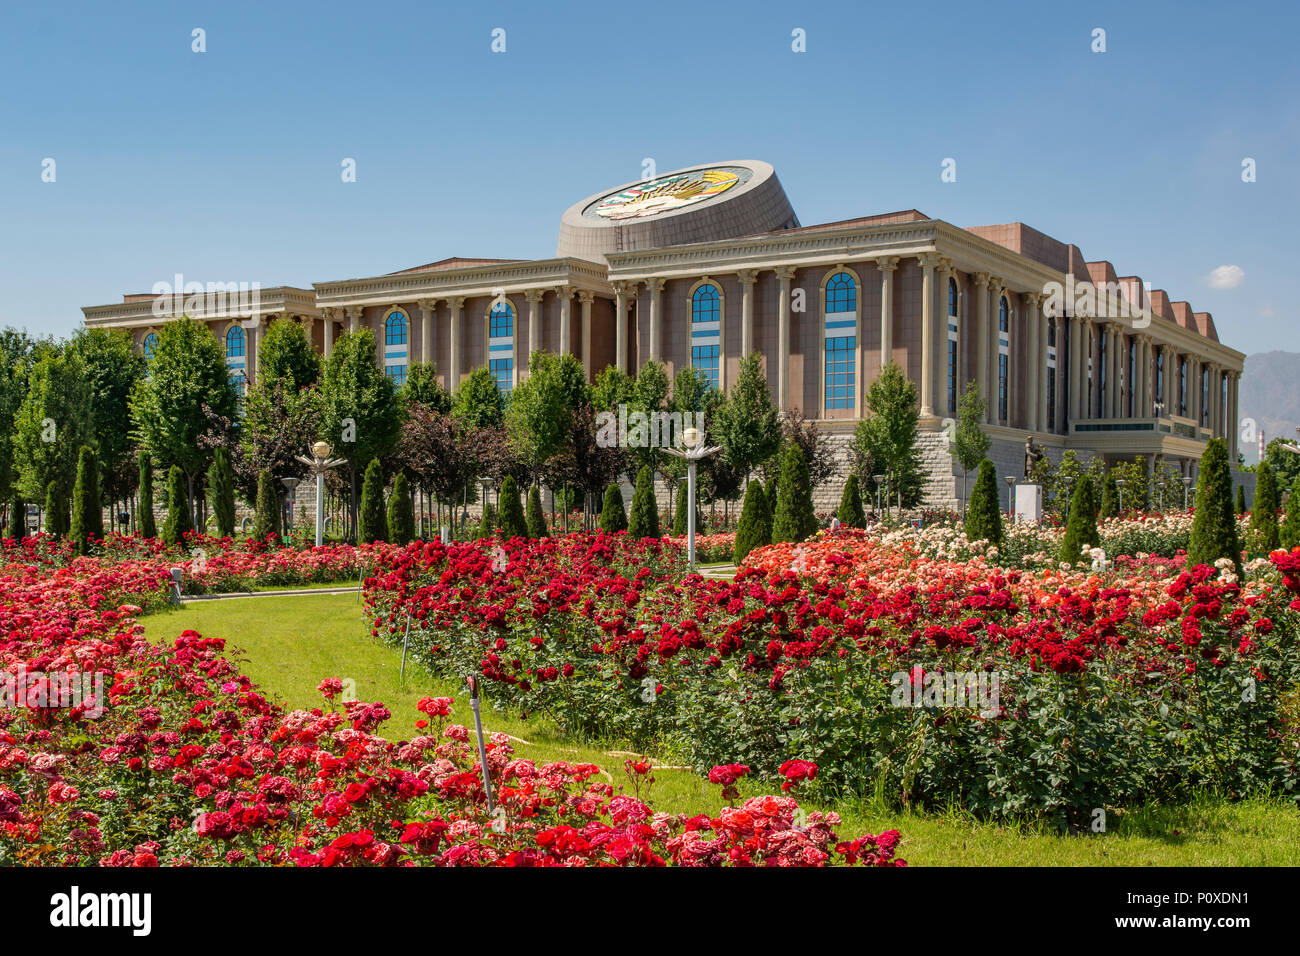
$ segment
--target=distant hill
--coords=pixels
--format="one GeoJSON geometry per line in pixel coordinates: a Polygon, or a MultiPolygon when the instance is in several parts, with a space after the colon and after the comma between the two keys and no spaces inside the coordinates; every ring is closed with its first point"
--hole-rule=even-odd
{"type": "MultiPolygon", "coordinates": [[[[1266,441],[1281,436],[1292,440],[1296,440],[1296,428],[1300,426],[1300,353],[1292,352],[1273,351],[1249,355],[1245,360],[1243,374],[1239,388],[1239,409],[1241,418],[1253,418],[1265,432],[1266,441]]],[[[1241,447],[1247,464],[1254,464],[1258,461],[1257,444],[1241,447]]]]}

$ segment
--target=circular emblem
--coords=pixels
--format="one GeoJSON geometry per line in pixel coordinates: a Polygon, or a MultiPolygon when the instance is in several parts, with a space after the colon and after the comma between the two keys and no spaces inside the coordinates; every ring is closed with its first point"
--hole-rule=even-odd
{"type": "Polygon", "coordinates": [[[736,172],[726,169],[709,169],[665,176],[632,186],[599,201],[591,212],[600,218],[618,220],[645,218],[701,202],[725,192],[740,182],[740,177],[736,172]]]}

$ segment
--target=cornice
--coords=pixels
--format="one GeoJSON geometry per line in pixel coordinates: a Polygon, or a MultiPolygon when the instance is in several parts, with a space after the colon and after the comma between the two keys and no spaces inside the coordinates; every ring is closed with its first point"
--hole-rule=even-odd
{"type": "Polygon", "coordinates": [[[605,268],[600,264],[580,259],[564,258],[482,266],[459,269],[372,277],[335,282],[314,283],[317,300],[321,305],[381,305],[393,300],[414,301],[422,298],[447,299],[454,297],[468,298],[494,295],[501,291],[508,295],[543,288],[548,290],[566,286],[612,298],[613,292],[605,268]]]}

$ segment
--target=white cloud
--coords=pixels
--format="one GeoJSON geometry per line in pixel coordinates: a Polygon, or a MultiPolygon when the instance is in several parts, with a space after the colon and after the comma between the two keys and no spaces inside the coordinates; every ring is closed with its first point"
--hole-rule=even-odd
{"type": "Polygon", "coordinates": [[[1244,280],[1245,274],[1243,269],[1236,265],[1222,265],[1214,269],[1206,278],[1206,282],[1211,288],[1220,289],[1230,289],[1239,286],[1244,280]]]}

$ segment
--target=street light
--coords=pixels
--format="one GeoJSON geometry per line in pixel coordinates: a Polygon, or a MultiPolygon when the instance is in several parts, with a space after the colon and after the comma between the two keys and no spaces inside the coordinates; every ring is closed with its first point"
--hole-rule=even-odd
{"type": "Polygon", "coordinates": [[[318,548],[323,544],[324,498],[324,477],[326,472],[345,463],[345,459],[330,458],[332,447],[325,441],[317,441],[310,449],[312,457],[295,456],[296,460],[307,465],[316,478],[316,519],[315,543],[318,548]]]}
{"type": "Polygon", "coordinates": [[[1184,485],[1184,511],[1188,510],[1189,504],[1188,496],[1192,482],[1191,476],[1183,476],[1181,479],[1184,485]]]}
{"type": "Polygon", "coordinates": [[[876,504],[877,520],[879,520],[879,513],[881,509],[881,495],[882,483],[886,476],[883,474],[876,474],[872,476],[875,484],[876,494],[876,504]]]}
{"type": "Polygon", "coordinates": [[[1008,475],[1003,477],[1008,487],[1008,514],[1011,514],[1014,510],[1013,493],[1013,489],[1016,479],[1014,475],[1008,475]]]}
{"type": "Polygon", "coordinates": [[[1123,510],[1123,490],[1127,480],[1127,479],[1121,478],[1115,479],[1115,484],[1117,489],[1118,497],[1119,512],[1122,514],[1123,510]]]}
{"type": "Polygon", "coordinates": [[[293,500],[296,487],[300,479],[293,477],[286,477],[281,479],[285,487],[286,491],[285,504],[287,512],[287,518],[284,524],[285,536],[287,537],[290,528],[292,524],[293,514],[293,500]]]}
{"type": "Polygon", "coordinates": [[[687,466],[687,527],[688,567],[694,571],[696,562],[695,532],[696,498],[696,466],[698,461],[721,450],[721,446],[703,447],[704,434],[696,427],[687,427],[682,434],[684,448],[680,450],[670,447],[662,448],[665,453],[685,459],[687,466]]]}

